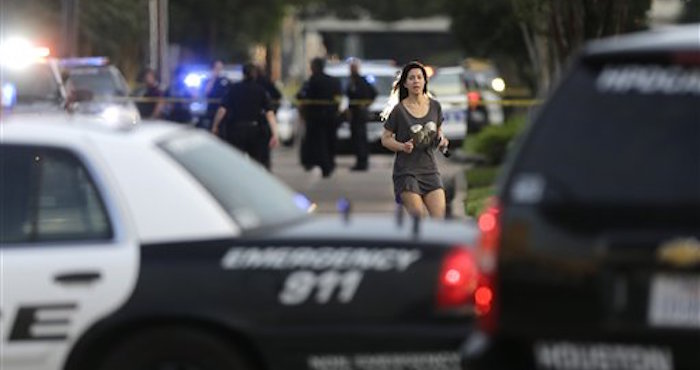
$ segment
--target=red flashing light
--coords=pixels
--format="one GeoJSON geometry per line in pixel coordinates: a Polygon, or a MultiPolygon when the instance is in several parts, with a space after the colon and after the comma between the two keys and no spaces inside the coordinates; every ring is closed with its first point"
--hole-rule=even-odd
{"type": "Polygon", "coordinates": [[[467,93],[467,98],[469,107],[472,108],[476,108],[479,104],[481,100],[481,96],[479,92],[473,91],[467,93]]]}

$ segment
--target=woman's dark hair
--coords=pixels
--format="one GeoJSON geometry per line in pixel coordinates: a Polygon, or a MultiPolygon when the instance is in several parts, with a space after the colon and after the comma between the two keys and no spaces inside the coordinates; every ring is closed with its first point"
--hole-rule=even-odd
{"type": "Polygon", "coordinates": [[[427,85],[428,81],[426,69],[425,69],[424,65],[416,61],[412,61],[405,65],[402,70],[399,80],[395,82],[392,91],[394,92],[398,90],[399,94],[399,102],[407,97],[408,97],[408,89],[404,85],[407,79],[409,71],[415,68],[420,69],[424,79],[425,83],[423,93],[427,93],[427,85]]]}

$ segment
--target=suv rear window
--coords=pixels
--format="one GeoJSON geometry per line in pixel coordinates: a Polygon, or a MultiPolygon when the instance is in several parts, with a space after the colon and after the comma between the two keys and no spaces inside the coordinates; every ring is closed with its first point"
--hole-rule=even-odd
{"type": "Polygon", "coordinates": [[[609,62],[597,60],[580,63],[551,99],[536,121],[515,165],[508,195],[516,201],[603,204],[691,204],[700,205],[700,65],[682,66],[659,62],[645,63],[609,62]]]}

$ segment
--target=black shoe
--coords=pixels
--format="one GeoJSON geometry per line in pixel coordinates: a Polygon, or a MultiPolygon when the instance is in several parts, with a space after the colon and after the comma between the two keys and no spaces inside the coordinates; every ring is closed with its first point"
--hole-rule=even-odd
{"type": "Polygon", "coordinates": [[[352,167],[349,169],[352,171],[366,171],[368,170],[368,166],[366,165],[356,165],[352,167]]]}

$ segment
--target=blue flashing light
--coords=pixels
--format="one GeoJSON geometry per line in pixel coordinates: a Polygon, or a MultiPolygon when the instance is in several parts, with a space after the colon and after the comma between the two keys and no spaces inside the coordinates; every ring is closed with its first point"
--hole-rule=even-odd
{"type": "Polygon", "coordinates": [[[376,77],[373,75],[366,75],[365,77],[368,83],[373,84],[375,84],[376,80],[376,77]]]}
{"type": "Polygon", "coordinates": [[[13,84],[9,83],[2,84],[2,96],[0,100],[3,108],[9,108],[15,105],[16,101],[16,88],[13,84]]]}
{"type": "Polygon", "coordinates": [[[187,87],[192,88],[197,88],[201,87],[202,83],[206,76],[204,74],[200,73],[193,72],[187,74],[183,81],[187,87]]]}
{"type": "Polygon", "coordinates": [[[200,102],[193,102],[191,103],[190,104],[190,112],[195,113],[202,113],[206,111],[207,105],[206,103],[200,102]]]}
{"type": "Polygon", "coordinates": [[[339,198],[336,204],[336,206],[337,210],[341,213],[345,214],[349,212],[351,207],[351,205],[348,199],[344,198],[339,198]]]}
{"type": "Polygon", "coordinates": [[[110,62],[107,57],[81,57],[77,58],[68,58],[59,60],[59,66],[64,67],[91,66],[102,66],[106,65],[110,62]]]}

